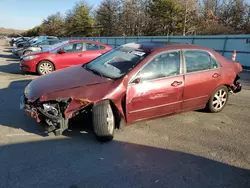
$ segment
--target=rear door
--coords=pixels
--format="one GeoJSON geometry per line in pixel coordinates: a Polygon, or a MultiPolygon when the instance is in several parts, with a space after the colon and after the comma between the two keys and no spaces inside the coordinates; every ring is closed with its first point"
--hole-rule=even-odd
{"type": "Polygon", "coordinates": [[[214,90],[219,86],[221,79],[221,72],[220,65],[214,57],[209,52],[201,50],[185,50],[183,51],[185,66],[185,82],[183,98],[182,110],[185,111],[189,110],[198,109],[204,107],[214,90]]]}
{"type": "Polygon", "coordinates": [[[101,55],[105,53],[106,51],[107,53],[107,48],[106,50],[105,46],[99,45],[95,43],[87,42],[85,43],[84,44],[84,49],[81,54],[81,64],[83,64],[87,63],[101,55]]]}
{"type": "Polygon", "coordinates": [[[128,122],[132,122],[140,120],[145,119],[156,117],[177,112],[181,110],[182,97],[183,93],[184,82],[184,78],[180,64],[181,64],[180,51],[174,51],[170,52],[165,52],[155,57],[146,64],[129,84],[127,89],[126,108],[127,118],[128,122]]]}
{"type": "Polygon", "coordinates": [[[65,45],[62,49],[66,52],[61,54],[57,53],[54,59],[54,63],[55,63],[57,69],[65,68],[68,67],[80,64],[82,61],[83,43],[79,42],[75,43],[73,43],[65,45]]]}

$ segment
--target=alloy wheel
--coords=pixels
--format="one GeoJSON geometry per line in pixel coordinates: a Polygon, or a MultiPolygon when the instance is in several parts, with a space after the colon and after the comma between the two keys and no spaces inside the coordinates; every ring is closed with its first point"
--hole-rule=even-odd
{"type": "Polygon", "coordinates": [[[41,73],[43,74],[47,74],[52,72],[53,70],[53,68],[51,64],[47,63],[42,63],[39,68],[41,73]]]}
{"type": "Polygon", "coordinates": [[[107,109],[107,124],[109,133],[112,134],[112,133],[114,129],[114,117],[110,104],[107,109]]]}
{"type": "Polygon", "coordinates": [[[227,92],[225,90],[221,89],[217,91],[214,96],[212,104],[214,109],[217,111],[221,110],[224,106],[226,104],[227,98],[227,92]]]}

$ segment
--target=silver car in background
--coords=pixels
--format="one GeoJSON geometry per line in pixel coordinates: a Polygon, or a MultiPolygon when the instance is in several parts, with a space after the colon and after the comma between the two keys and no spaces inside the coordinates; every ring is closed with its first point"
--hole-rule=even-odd
{"type": "Polygon", "coordinates": [[[40,42],[35,43],[31,46],[22,48],[17,48],[15,54],[20,57],[20,56],[29,54],[29,53],[37,51],[42,51],[44,49],[49,48],[54,45],[58,43],[63,42],[57,39],[47,39],[49,40],[45,40],[40,42]]]}

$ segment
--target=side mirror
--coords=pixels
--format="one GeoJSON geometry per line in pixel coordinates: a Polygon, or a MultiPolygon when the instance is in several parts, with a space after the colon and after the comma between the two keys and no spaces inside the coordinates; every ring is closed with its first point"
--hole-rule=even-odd
{"type": "Polygon", "coordinates": [[[66,53],[64,49],[59,49],[58,52],[58,54],[61,54],[66,53]]]}
{"type": "Polygon", "coordinates": [[[141,81],[142,80],[138,77],[131,82],[131,83],[135,84],[139,84],[141,81]]]}

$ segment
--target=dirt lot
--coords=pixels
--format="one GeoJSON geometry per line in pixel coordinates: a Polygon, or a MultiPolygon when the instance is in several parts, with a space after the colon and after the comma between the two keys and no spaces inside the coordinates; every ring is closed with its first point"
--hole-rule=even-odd
{"type": "Polygon", "coordinates": [[[250,188],[250,73],[245,72],[241,75],[244,89],[241,93],[231,96],[228,104],[222,113],[212,114],[196,111],[140,123],[126,128],[124,132],[117,132],[114,142],[103,144],[98,143],[92,134],[85,131],[81,128],[81,124],[77,124],[73,131],[68,131],[62,136],[45,136],[42,132],[42,128],[33,120],[25,115],[19,109],[19,98],[28,82],[37,76],[31,75],[23,75],[19,69],[18,60],[11,55],[8,47],[0,46],[0,53],[0,183],[0,187],[12,188],[17,187],[31,188],[38,187],[54,187],[76,188],[91,187],[117,187],[121,188],[142,187],[170,187],[197,188],[226,187],[237,188],[250,188]]]}

